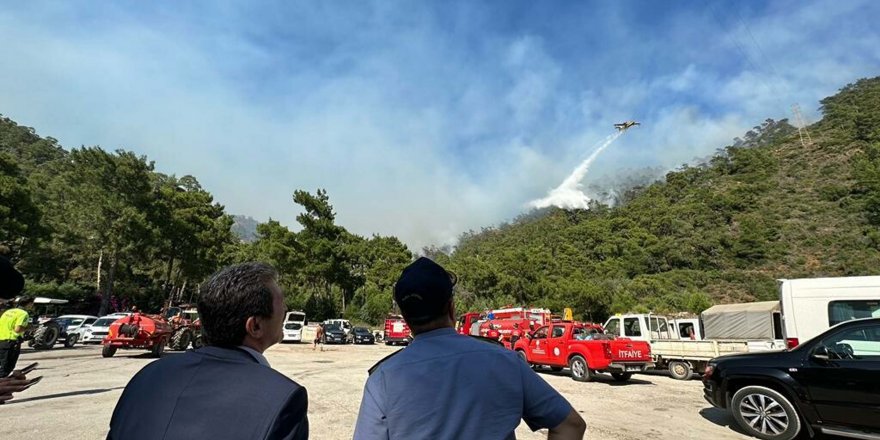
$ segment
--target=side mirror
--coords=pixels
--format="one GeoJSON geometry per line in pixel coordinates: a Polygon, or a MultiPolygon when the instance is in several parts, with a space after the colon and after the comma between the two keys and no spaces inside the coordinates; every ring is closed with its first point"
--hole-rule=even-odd
{"type": "Polygon", "coordinates": [[[811,358],[818,360],[825,361],[831,360],[826,346],[820,346],[815,349],[811,355],[811,358]]]}

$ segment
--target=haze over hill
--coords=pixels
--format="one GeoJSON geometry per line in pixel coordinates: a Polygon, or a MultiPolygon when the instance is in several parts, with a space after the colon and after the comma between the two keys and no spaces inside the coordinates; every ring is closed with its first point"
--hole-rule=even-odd
{"type": "Polygon", "coordinates": [[[68,147],[96,145],[130,150],[150,157],[163,175],[194,175],[229,211],[297,228],[297,209],[290,209],[291,190],[325,188],[337,207],[339,221],[357,235],[396,235],[415,250],[426,244],[453,244],[461,232],[514,218],[526,203],[557,187],[616,123],[631,119],[643,121],[597,158],[584,185],[603,185],[620,170],[659,167],[666,171],[704,157],[765,118],[786,119],[792,103],[800,102],[807,119],[817,121],[816,102],[853,79],[875,75],[880,67],[880,33],[875,31],[880,2],[870,0],[773,2],[721,2],[579,1],[549,5],[542,2],[355,2],[338,7],[322,2],[269,1],[262,6],[219,0],[210,7],[159,0],[96,6],[73,2],[13,2],[0,9],[0,57],[7,61],[0,73],[0,111],[24,126],[34,127],[68,147]]]}
{"type": "Polygon", "coordinates": [[[838,94],[822,101],[823,119],[809,128],[813,143],[805,145],[788,121],[768,121],[705,162],[668,173],[663,181],[628,193],[619,207],[610,208],[594,203],[589,210],[565,210],[553,208],[525,215],[511,223],[466,234],[451,255],[436,249],[425,250],[459,274],[462,301],[481,306],[521,303],[546,305],[557,311],[567,306],[593,317],[633,310],[676,311],[687,310],[698,312],[712,303],[776,299],[776,278],[861,275],[877,275],[880,264],[880,90],[880,77],[849,84],[838,94]]]}
{"type": "MultiPolygon", "coordinates": [[[[768,120],[708,160],[668,173],[663,181],[624,192],[615,208],[593,202],[587,210],[544,209],[525,213],[511,223],[464,234],[453,252],[432,247],[423,251],[457,273],[460,311],[509,304],[538,304],[556,310],[573,306],[577,315],[598,320],[609,313],[632,310],[699,311],[713,303],[774,298],[776,278],[878,274],[880,253],[880,77],[858,81],[822,102],[823,119],[809,128],[813,143],[805,145],[789,122],[768,120]]],[[[159,174],[147,158],[122,149],[112,153],[96,147],[65,150],[54,140],[3,117],[0,123],[0,245],[27,274],[29,292],[96,302],[100,291],[104,308],[115,309],[131,303],[153,310],[170,297],[189,297],[206,276],[225,263],[253,260],[270,262],[279,269],[289,307],[303,309],[316,318],[344,316],[376,323],[391,309],[391,285],[413,255],[396,237],[354,235],[338,220],[328,193],[295,190],[287,209],[301,209],[296,232],[275,221],[258,224],[254,242],[233,239],[233,219],[195,177],[159,174]],[[96,268],[103,274],[96,293],[96,268]]]]}

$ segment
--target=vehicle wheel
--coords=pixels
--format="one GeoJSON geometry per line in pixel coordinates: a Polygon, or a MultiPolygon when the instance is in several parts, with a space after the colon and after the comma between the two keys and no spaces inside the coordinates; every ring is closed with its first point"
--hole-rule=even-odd
{"type": "Polygon", "coordinates": [[[387,346],[391,346],[392,344],[392,342],[390,341],[385,341],[385,345],[387,346]]]}
{"type": "Polygon", "coordinates": [[[570,372],[572,379],[576,381],[587,382],[592,379],[592,374],[585,359],[581,355],[574,355],[571,359],[569,363],[570,372]]]}
{"type": "Polygon", "coordinates": [[[517,353],[522,360],[527,364],[529,364],[525,351],[521,350],[517,350],[517,353]]]}
{"type": "Polygon", "coordinates": [[[57,325],[47,324],[37,329],[34,335],[34,343],[33,347],[36,349],[51,349],[55,344],[60,334],[60,329],[57,325]]]}
{"type": "Polygon", "coordinates": [[[166,343],[165,339],[161,339],[160,341],[153,345],[152,349],[151,350],[151,357],[157,358],[161,357],[161,356],[164,351],[165,345],[166,343]]]}
{"type": "Polygon", "coordinates": [[[621,382],[625,382],[631,379],[632,375],[632,373],[611,373],[611,374],[615,381],[621,382]]]}
{"type": "Polygon", "coordinates": [[[176,332],[172,337],[170,344],[170,349],[179,351],[186,350],[190,344],[192,340],[192,334],[191,330],[187,329],[183,329],[183,330],[176,332]]]}
{"type": "Polygon", "coordinates": [[[69,334],[65,341],[64,346],[67,348],[71,348],[75,345],[78,340],[79,335],[77,334],[69,334]]]}
{"type": "Polygon", "coordinates": [[[668,369],[672,378],[679,380],[688,380],[692,377],[693,372],[692,368],[689,363],[681,361],[670,361],[668,367],[668,369]]]}
{"type": "Polygon", "coordinates": [[[117,347],[108,345],[104,345],[103,349],[102,350],[102,357],[107,358],[112,357],[116,353],[117,347]]]}
{"type": "Polygon", "coordinates": [[[563,367],[553,366],[551,366],[550,369],[554,372],[558,372],[563,370],[563,367]]]}
{"type": "Polygon", "coordinates": [[[791,440],[797,436],[801,428],[801,422],[796,410],[786,397],[772,389],[760,386],[747,386],[737,391],[732,398],[730,407],[737,424],[750,435],[766,440],[791,440]]]}
{"type": "Polygon", "coordinates": [[[195,349],[201,348],[204,344],[202,335],[198,335],[193,339],[192,343],[192,347],[195,349]]]}

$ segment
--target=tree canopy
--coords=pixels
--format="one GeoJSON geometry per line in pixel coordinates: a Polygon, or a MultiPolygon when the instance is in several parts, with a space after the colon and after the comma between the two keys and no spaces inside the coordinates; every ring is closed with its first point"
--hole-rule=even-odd
{"type": "MultiPolygon", "coordinates": [[[[511,222],[464,233],[455,247],[429,247],[420,251],[458,274],[456,302],[459,312],[515,304],[547,307],[557,311],[571,306],[579,318],[601,320],[610,313],[631,311],[698,312],[714,303],[776,299],[776,278],[877,274],[880,252],[880,78],[859,80],[820,102],[824,119],[809,127],[814,143],[804,146],[788,121],[767,119],[708,159],[670,172],[654,184],[631,186],[613,197],[614,207],[594,202],[589,210],[548,209],[524,213],[511,222]]],[[[167,300],[191,301],[205,278],[224,265],[256,259],[276,266],[288,307],[305,311],[311,321],[341,316],[377,325],[393,307],[391,290],[397,277],[414,255],[397,237],[355,235],[338,222],[327,191],[293,191],[290,209],[297,214],[297,231],[271,219],[253,228],[252,221],[235,221],[194,176],[162,175],[146,157],[124,150],[109,151],[97,146],[64,150],[56,140],[0,116],[0,252],[9,255],[28,278],[27,290],[32,293],[76,299],[84,310],[102,313],[135,305],[147,310],[158,310],[167,300]],[[237,239],[234,227],[247,235],[237,239]]]]}

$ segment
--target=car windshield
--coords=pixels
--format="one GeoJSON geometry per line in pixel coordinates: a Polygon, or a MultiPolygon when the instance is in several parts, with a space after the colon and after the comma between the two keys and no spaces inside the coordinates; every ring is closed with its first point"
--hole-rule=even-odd
{"type": "Polygon", "coordinates": [[[338,324],[326,324],[325,327],[325,331],[339,331],[341,330],[338,324]]]}
{"type": "Polygon", "coordinates": [[[356,333],[361,334],[370,334],[370,332],[368,329],[361,327],[357,327],[352,330],[356,333]]]}
{"type": "Polygon", "coordinates": [[[101,318],[95,321],[92,325],[95,327],[108,326],[112,323],[119,318],[113,317],[115,318],[101,318]]]}
{"type": "Polygon", "coordinates": [[[305,315],[303,314],[294,314],[292,313],[287,316],[287,322],[300,322],[304,321],[305,315]]]}

